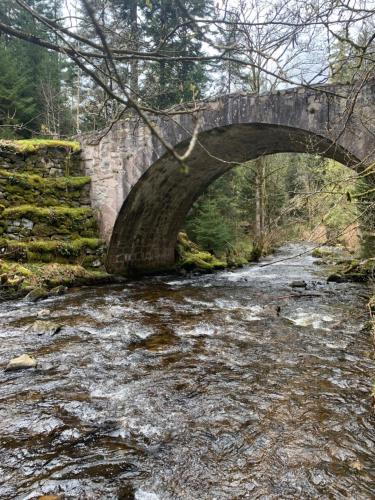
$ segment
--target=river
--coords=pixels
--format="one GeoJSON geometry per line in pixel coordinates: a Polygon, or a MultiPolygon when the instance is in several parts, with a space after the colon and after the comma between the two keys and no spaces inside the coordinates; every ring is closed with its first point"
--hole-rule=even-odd
{"type": "Polygon", "coordinates": [[[73,290],[63,296],[32,304],[22,300],[0,304],[0,360],[3,368],[10,358],[26,352],[39,359],[38,369],[0,373],[0,499],[27,499],[47,495],[76,499],[250,499],[328,498],[374,499],[375,495],[375,420],[370,401],[371,382],[375,377],[370,335],[362,328],[367,318],[365,285],[326,283],[327,270],[307,253],[299,257],[289,258],[309,248],[304,245],[289,244],[260,264],[204,276],[182,277],[164,276],[104,287],[73,290]],[[65,325],[57,335],[38,335],[27,330],[42,309],[50,308],[50,317],[65,325]],[[307,289],[289,287],[293,280],[306,280],[307,289]]]}

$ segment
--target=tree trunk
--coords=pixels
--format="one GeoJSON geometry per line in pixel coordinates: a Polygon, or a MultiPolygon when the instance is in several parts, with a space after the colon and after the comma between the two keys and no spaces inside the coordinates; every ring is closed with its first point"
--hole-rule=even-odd
{"type": "MultiPolygon", "coordinates": [[[[137,10],[138,6],[138,0],[132,0],[131,3],[130,13],[131,31],[131,46],[132,50],[139,50],[139,38],[138,27],[138,14],[137,10]]],[[[131,95],[133,98],[137,98],[139,91],[139,61],[136,59],[131,61],[130,66],[130,83],[131,95]]]]}
{"type": "Polygon", "coordinates": [[[263,249],[264,243],[265,220],[266,216],[266,197],[265,174],[265,161],[264,157],[259,157],[255,162],[256,173],[255,182],[255,227],[254,244],[260,254],[263,249]]]}
{"type": "Polygon", "coordinates": [[[76,100],[76,133],[79,134],[80,132],[80,111],[81,91],[81,72],[79,68],[78,67],[77,74],[77,79],[76,100]]]}

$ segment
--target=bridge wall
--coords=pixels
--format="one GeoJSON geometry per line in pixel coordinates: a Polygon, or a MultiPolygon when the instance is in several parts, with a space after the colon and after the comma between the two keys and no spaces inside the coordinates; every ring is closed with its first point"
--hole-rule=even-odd
{"type": "MultiPolygon", "coordinates": [[[[188,161],[188,172],[183,171],[146,127],[138,121],[130,120],[119,122],[101,138],[91,136],[82,138],[85,172],[92,177],[92,203],[99,215],[101,234],[109,243],[108,269],[113,272],[149,272],[168,268],[174,264],[174,250],[177,234],[191,205],[212,181],[237,164],[267,154],[282,152],[307,152],[318,153],[354,167],[360,162],[366,165],[374,160],[372,118],[375,112],[375,83],[369,83],[358,93],[354,108],[351,104],[352,88],[344,85],[322,87],[318,89],[297,88],[260,96],[240,94],[224,96],[204,103],[199,115],[200,130],[199,143],[188,161]]],[[[181,114],[166,118],[158,117],[156,124],[170,143],[183,151],[187,144],[194,126],[192,115],[181,114]]]]}

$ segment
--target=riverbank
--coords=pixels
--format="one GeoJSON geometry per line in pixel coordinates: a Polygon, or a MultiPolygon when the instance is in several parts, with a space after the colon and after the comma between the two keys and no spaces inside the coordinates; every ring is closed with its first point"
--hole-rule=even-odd
{"type": "Polygon", "coordinates": [[[20,263],[2,260],[0,258],[0,301],[13,300],[27,296],[33,301],[40,300],[52,295],[64,293],[67,288],[82,286],[95,286],[117,282],[119,278],[109,274],[104,271],[87,269],[80,265],[52,263],[20,263]]]}
{"type": "MultiPolygon", "coordinates": [[[[98,270],[87,268],[78,264],[67,264],[56,262],[45,263],[41,262],[19,262],[0,258],[0,300],[10,300],[29,296],[31,300],[39,300],[55,294],[58,289],[62,293],[65,288],[84,286],[97,286],[105,284],[117,283],[126,279],[106,273],[104,269],[98,270]]],[[[214,255],[204,251],[197,245],[188,239],[185,233],[180,233],[178,237],[176,266],[174,270],[177,274],[194,273],[204,274],[229,268],[241,267],[249,262],[241,257],[228,259],[218,258],[214,255]]],[[[21,246],[16,241],[13,246],[21,246]]]]}

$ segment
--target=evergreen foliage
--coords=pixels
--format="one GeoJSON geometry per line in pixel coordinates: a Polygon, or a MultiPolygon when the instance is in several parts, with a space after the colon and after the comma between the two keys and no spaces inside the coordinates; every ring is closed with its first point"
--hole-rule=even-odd
{"type": "MultiPolygon", "coordinates": [[[[35,132],[51,136],[58,136],[63,133],[67,133],[69,127],[62,115],[67,112],[67,106],[66,97],[62,89],[64,77],[64,64],[58,54],[20,40],[4,37],[0,42],[0,138],[28,138],[35,132]]],[[[0,0],[0,11],[2,20],[11,22],[13,26],[37,37],[41,33],[41,29],[28,14],[17,9],[12,0],[0,0]]],[[[61,3],[57,0],[48,1],[42,0],[31,0],[27,3],[39,13],[54,19],[58,17],[61,11],[61,3]]],[[[49,36],[53,38],[52,32],[49,36]]]]}
{"type": "Polygon", "coordinates": [[[0,42],[0,138],[10,139],[17,136],[18,131],[17,125],[26,124],[33,120],[36,113],[37,105],[32,95],[32,90],[29,76],[19,64],[15,56],[15,52],[12,48],[3,42],[0,42]]]}
{"type": "Polygon", "coordinates": [[[208,198],[203,201],[200,207],[196,218],[192,219],[189,228],[194,240],[202,246],[206,250],[213,253],[219,253],[228,249],[233,238],[232,231],[227,219],[223,216],[218,207],[218,201],[208,198]]]}
{"type": "MultiPolygon", "coordinates": [[[[202,92],[208,80],[208,75],[202,64],[188,61],[177,62],[173,61],[169,62],[162,61],[154,63],[146,75],[145,96],[149,102],[161,108],[165,108],[171,105],[181,102],[191,101],[202,97],[202,92]]],[[[180,4],[172,0],[155,1],[146,2],[144,13],[146,21],[145,37],[151,39],[156,46],[162,45],[164,51],[173,56],[182,55],[200,56],[202,48],[201,36],[192,37],[190,29],[186,27],[177,31],[175,35],[164,45],[163,41],[171,30],[177,25],[188,21],[185,9],[181,8],[180,4]]],[[[212,7],[212,2],[204,0],[190,0],[184,3],[184,7],[195,17],[204,17],[212,7]]]]}

